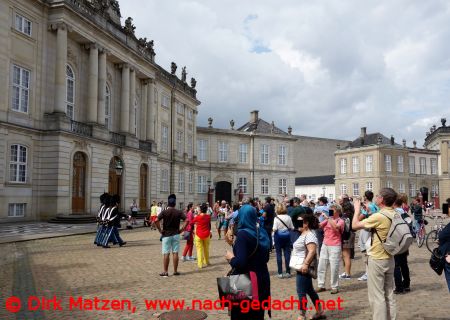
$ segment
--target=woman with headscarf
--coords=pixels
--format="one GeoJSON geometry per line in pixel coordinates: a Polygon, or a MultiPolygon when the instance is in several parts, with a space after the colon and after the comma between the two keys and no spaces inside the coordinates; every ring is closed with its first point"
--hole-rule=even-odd
{"type": "MultiPolygon", "coordinates": [[[[267,265],[269,258],[269,252],[271,245],[271,241],[264,228],[260,228],[257,223],[258,219],[256,209],[247,203],[246,205],[242,206],[237,217],[238,223],[236,239],[233,248],[233,252],[227,251],[226,258],[231,266],[234,270],[233,274],[245,274],[251,272],[255,272],[257,279],[259,305],[270,296],[270,279],[267,265]]],[[[233,305],[231,309],[231,320],[241,319],[264,320],[264,312],[263,308],[255,309],[250,308],[249,312],[244,312],[239,307],[233,305]]]]}

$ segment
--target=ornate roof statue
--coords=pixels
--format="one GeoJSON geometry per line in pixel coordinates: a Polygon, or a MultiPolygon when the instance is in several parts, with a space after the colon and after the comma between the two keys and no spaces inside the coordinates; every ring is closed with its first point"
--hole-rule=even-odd
{"type": "Polygon", "coordinates": [[[182,79],[181,77],[182,82],[186,83],[187,72],[186,71],[186,67],[185,65],[182,69],[182,79]]]}
{"type": "Polygon", "coordinates": [[[131,34],[135,35],[134,34],[134,32],[136,28],[132,23],[133,19],[130,17],[129,17],[125,20],[125,24],[124,29],[125,33],[132,35],[131,34]]]}
{"type": "Polygon", "coordinates": [[[196,82],[195,78],[191,78],[191,88],[194,89],[195,89],[196,85],[197,82],[196,82]]]}
{"type": "MultiPolygon", "coordinates": [[[[109,2],[109,4],[114,12],[120,17],[121,17],[120,8],[119,4],[117,0],[109,0],[109,2]]],[[[105,0],[107,1],[108,1],[108,0],[105,0]]]]}
{"type": "Polygon", "coordinates": [[[175,62],[171,62],[171,74],[174,75],[175,75],[177,68],[177,66],[175,62]]]}

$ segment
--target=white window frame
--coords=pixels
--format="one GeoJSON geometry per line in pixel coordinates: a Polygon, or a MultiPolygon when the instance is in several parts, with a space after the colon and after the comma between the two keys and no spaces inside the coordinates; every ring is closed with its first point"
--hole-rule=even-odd
{"type": "Polygon", "coordinates": [[[192,159],[193,155],[193,136],[190,134],[188,134],[187,139],[187,150],[186,150],[188,155],[188,159],[192,159]]]}
{"type": "Polygon", "coordinates": [[[393,188],[393,184],[391,180],[387,180],[386,183],[386,188],[393,188]]]}
{"type": "Polygon", "coordinates": [[[28,164],[28,147],[20,144],[12,144],[10,147],[9,175],[9,182],[18,183],[27,183],[28,172],[27,168],[28,164]]]}
{"type": "Polygon", "coordinates": [[[287,157],[287,149],[286,145],[279,145],[278,148],[278,165],[286,165],[287,163],[286,159],[287,157]]]}
{"type": "Polygon", "coordinates": [[[420,157],[419,160],[419,171],[421,175],[423,175],[427,173],[426,166],[426,158],[424,157],[420,157]]]}
{"type": "Polygon", "coordinates": [[[28,19],[21,15],[17,13],[15,15],[15,21],[14,26],[15,24],[15,30],[16,30],[30,37],[32,36],[32,22],[28,19]]]}
{"type": "Polygon", "coordinates": [[[400,154],[397,158],[397,169],[398,173],[403,173],[404,171],[404,157],[401,155],[400,154]]]}
{"type": "Polygon", "coordinates": [[[178,153],[179,156],[182,156],[184,152],[184,146],[183,139],[184,141],[183,132],[181,131],[177,131],[176,134],[176,144],[177,148],[176,149],[178,153]]]}
{"type": "Polygon", "coordinates": [[[112,126],[111,107],[111,98],[112,94],[111,93],[111,89],[109,85],[107,84],[106,83],[105,90],[105,127],[110,131],[112,126]]]}
{"type": "Polygon", "coordinates": [[[261,194],[264,195],[268,195],[269,193],[269,179],[267,178],[261,178],[261,194]]]}
{"type": "Polygon", "coordinates": [[[267,144],[261,144],[260,160],[260,164],[267,165],[269,164],[269,145],[267,144]]]}
{"type": "Polygon", "coordinates": [[[435,197],[438,196],[439,192],[439,186],[434,184],[433,184],[431,188],[431,197],[435,197]]]}
{"type": "Polygon", "coordinates": [[[414,197],[415,198],[417,196],[416,187],[414,183],[410,183],[409,186],[409,193],[410,197],[414,197]]]}
{"type": "Polygon", "coordinates": [[[359,161],[359,157],[354,156],[356,157],[352,157],[352,172],[355,173],[359,173],[360,169],[359,161]]]}
{"type": "Polygon", "coordinates": [[[434,158],[430,159],[431,174],[434,175],[438,174],[437,173],[437,159],[432,159],[434,158]]]}
{"type": "Polygon", "coordinates": [[[228,162],[228,143],[224,141],[219,141],[218,144],[218,158],[219,162],[228,162]]]}
{"type": "Polygon", "coordinates": [[[184,104],[183,104],[179,102],[177,102],[176,105],[176,110],[177,114],[184,115],[185,113],[185,111],[184,104]]]}
{"type": "Polygon", "coordinates": [[[399,193],[405,193],[405,184],[402,182],[400,182],[399,185],[399,193]]]}
{"type": "Polygon", "coordinates": [[[373,182],[369,181],[367,182],[366,183],[366,191],[373,191],[373,182]]]}
{"type": "Polygon", "coordinates": [[[161,107],[168,109],[170,104],[170,98],[167,94],[163,93],[161,95],[161,107]]]}
{"type": "Polygon", "coordinates": [[[366,170],[364,171],[368,172],[372,172],[373,170],[373,155],[366,155],[365,160],[365,166],[366,170]]]}
{"type": "Polygon", "coordinates": [[[180,171],[178,174],[178,192],[180,193],[184,193],[185,189],[184,184],[184,178],[185,174],[184,171],[180,171]]]}
{"type": "Polygon", "coordinates": [[[347,194],[347,186],[346,184],[342,184],[341,183],[340,188],[341,195],[346,194],[347,194]]]}
{"type": "Polygon", "coordinates": [[[29,109],[30,99],[30,89],[31,75],[31,71],[15,64],[12,65],[11,85],[12,89],[11,98],[11,109],[17,112],[28,113],[29,109]]]}
{"type": "Polygon", "coordinates": [[[342,174],[346,174],[347,172],[347,159],[345,158],[341,158],[340,161],[340,173],[342,174]]]}
{"type": "Polygon", "coordinates": [[[388,172],[392,172],[392,156],[387,154],[384,156],[385,164],[385,171],[388,172]]]}
{"type": "Polygon", "coordinates": [[[207,152],[208,140],[202,139],[198,139],[197,142],[197,160],[200,161],[206,161],[207,159],[207,152]]]}
{"type": "Polygon", "coordinates": [[[139,108],[138,104],[138,100],[136,97],[134,104],[134,135],[137,136],[138,128],[138,114],[139,108]]]}
{"type": "Polygon", "coordinates": [[[280,178],[279,181],[278,189],[278,193],[279,195],[283,195],[287,194],[287,179],[285,178],[280,178]]]}
{"type": "Polygon", "coordinates": [[[240,187],[243,194],[247,194],[248,192],[248,190],[247,177],[239,177],[238,182],[239,185],[240,183],[240,187]]]}
{"type": "Polygon", "coordinates": [[[359,196],[359,183],[354,183],[352,184],[353,190],[353,196],[359,196]]]}
{"type": "Polygon", "coordinates": [[[415,174],[415,157],[411,156],[410,156],[408,160],[409,162],[409,173],[411,174],[415,174]]]}
{"type": "Polygon", "coordinates": [[[248,153],[248,144],[240,144],[239,147],[239,163],[247,163],[248,153]]]}
{"type": "Polygon", "coordinates": [[[169,190],[168,186],[169,182],[169,173],[168,169],[162,169],[161,172],[161,192],[168,192],[169,190]]]}
{"type": "Polygon", "coordinates": [[[161,151],[166,152],[168,152],[168,141],[169,143],[168,130],[169,130],[167,125],[161,125],[161,151]]]}
{"type": "Polygon", "coordinates": [[[191,170],[188,175],[188,189],[189,193],[193,193],[194,191],[193,186],[194,174],[191,170]]]}
{"type": "Polygon", "coordinates": [[[191,109],[189,109],[187,114],[187,118],[190,120],[194,119],[193,118],[193,110],[191,109]]]}
{"type": "Polygon", "coordinates": [[[201,194],[207,193],[207,178],[206,176],[198,175],[197,178],[197,186],[198,184],[197,191],[200,195],[201,194]]]}
{"type": "Polygon", "coordinates": [[[8,206],[8,218],[25,217],[26,215],[26,203],[9,203],[8,206]]]}
{"type": "Polygon", "coordinates": [[[74,70],[68,63],[66,66],[66,93],[65,97],[66,109],[66,114],[71,120],[75,120],[75,108],[76,86],[76,79],[75,75],[74,70]],[[69,87],[72,86],[72,90],[71,94],[69,91],[69,87]],[[69,70],[71,74],[70,76],[69,74],[69,70]]]}

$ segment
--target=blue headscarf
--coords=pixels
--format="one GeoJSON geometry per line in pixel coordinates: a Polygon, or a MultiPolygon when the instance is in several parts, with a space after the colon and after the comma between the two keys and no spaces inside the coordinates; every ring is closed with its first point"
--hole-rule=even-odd
{"type": "Polygon", "coordinates": [[[270,249],[271,242],[267,233],[265,229],[257,226],[257,221],[258,219],[256,209],[252,206],[248,204],[244,204],[239,210],[238,217],[238,231],[244,230],[248,233],[255,238],[257,237],[257,229],[258,227],[259,239],[259,244],[263,249],[268,250],[270,249]]]}

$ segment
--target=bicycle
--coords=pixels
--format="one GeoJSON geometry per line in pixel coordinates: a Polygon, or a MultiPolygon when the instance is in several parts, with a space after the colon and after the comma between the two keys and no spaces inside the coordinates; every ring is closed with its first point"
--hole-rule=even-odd
{"type": "Polygon", "coordinates": [[[425,226],[427,223],[427,221],[423,218],[424,219],[419,220],[419,229],[416,233],[416,241],[419,248],[422,247],[423,244],[425,240],[426,234],[425,226]]]}
{"type": "Polygon", "coordinates": [[[433,219],[435,223],[432,230],[426,235],[426,245],[428,250],[432,253],[434,249],[438,247],[439,245],[438,241],[438,237],[439,233],[443,230],[445,226],[443,222],[443,218],[440,216],[434,216],[433,219]]]}

